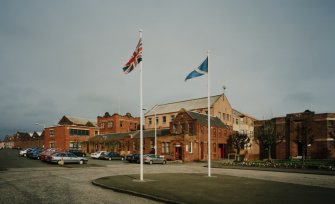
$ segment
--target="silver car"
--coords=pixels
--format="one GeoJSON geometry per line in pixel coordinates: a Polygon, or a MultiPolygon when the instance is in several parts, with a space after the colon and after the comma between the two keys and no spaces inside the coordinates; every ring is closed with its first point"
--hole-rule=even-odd
{"type": "Polygon", "coordinates": [[[165,158],[158,155],[152,154],[147,154],[145,155],[144,156],[144,163],[153,164],[155,163],[160,164],[164,164],[162,165],[166,164],[166,162],[165,158]]]}
{"type": "Polygon", "coordinates": [[[58,153],[55,153],[49,156],[48,157],[48,161],[53,162],[51,163],[56,163],[60,164],[64,163],[74,163],[85,164],[89,161],[84,157],[79,157],[73,154],[74,153],[66,152],[62,152],[58,153]]]}

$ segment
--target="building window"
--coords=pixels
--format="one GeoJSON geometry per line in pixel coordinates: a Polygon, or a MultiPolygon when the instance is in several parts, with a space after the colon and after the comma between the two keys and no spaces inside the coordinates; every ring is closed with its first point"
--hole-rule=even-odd
{"type": "Polygon", "coordinates": [[[174,123],[172,128],[173,128],[172,132],[173,134],[177,134],[177,125],[175,124],[174,123]]]}
{"type": "Polygon", "coordinates": [[[101,128],[105,128],[105,122],[102,122],[101,124],[101,128]]]}
{"type": "Polygon", "coordinates": [[[191,142],[188,143],[188,148],[187,148],[189,153],[193,153],[193,143],[191,142]]]}
{"type": "Polygon", "coordinates": [[[54,142],[50,142],[49,145],[50,148],[55,148],[54,142]]]}
{"type": "Polygon", "coordinates": [[[189,135],[193,135],[193,123],[190,123],[189,126],[189,135]]]}
{"type": "Polygon", "coordinates": [[[120,127],[123,127],[123,121],[120,121],[120,127]]]}
{"type": "Polygon", "coordinates": [[[86,136],[90,135],[89,134],[89,130],[74,129],[69,129],[70,136],[71,135],[86,136]]]}
{"type": "Polygon", "coordinates": [[[113,127],[113,123],[114,122],[110,121],[108,123],[108,128],[112,128],[113,127]]]}
{"type": "Polygon", "coordinates": [[[167,123],[166,122],[166,116],[163,116],[163,124],[167,123]]]}
{"type": "Polygon", "coordinates": [[[186,127],[185,123],[182,123],[181,126],[182,130],[182,134],[185,134],[185,131],[186,127]]]}
{"type": "Polygon", "coordinates": [[[152,118],[148,118],[149,125],[153,124],[152,123],[152,118]]]}
{"type": "Polygon", "coordinates": [[[161,143],[162,149],[161,150],[162,154],[170,154],[170,143],[168,142],[163,142],[161,143]]]}
{"type": "Polygon", "coordinates": [[[81,142],[70,142],[69,148],[70,147],[72,149],[81,149],[82,145],[81,142]]]}
{"type": "Polygon", "coordinates": [[[171,122],[173,122],[175,118],[175,115],[171,115],[170,118],[171,122]]]}
{"type": "Polygon", "coordinates": [[[156,125],[159,124],[159,117],[157,115],[156,120],[156,125]]]}
{"type": "Polygon", "coordinates": [[[50,136],[54,136],[54,131],[55,130],[51,129],[49,131],[50,136]]]}
{"type": "Polygon", "coordinates": [[[154,140],[150,140],[150,146],[152,150],[154,147],[154,140]]]}
{"type": "Polygon", "coordinates": [[[166,150],[165,148],[165,153],[168,154],[170,153],[170,144],[168,141],[165,146],[166,150]]]}
{"type": "Polygon", "coordinates": [[[100,133],[97,131],[95,131],[95,135],[98,135],[100,133]]]}
{"type": "Polygon", "coordinates": [[[136,149],[136,143],[134,141],[132,147],[133,145],[133,151],[137,150],[136,149]]]}

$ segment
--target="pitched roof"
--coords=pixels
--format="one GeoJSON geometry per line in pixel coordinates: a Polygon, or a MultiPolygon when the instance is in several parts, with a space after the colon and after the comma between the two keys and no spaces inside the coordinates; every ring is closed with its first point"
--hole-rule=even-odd
{"type": "MultiPolygon", "coordinates": [[[[196,120],[197,120],[197,122],[204,125],[208,125],[208,115],[203,114],[195,112],[189,111],[187,111],[187,114],[192,118],[196,120]]],[[[228,126],[223,123],[219,118],[210,116],[211,127],[216,127],[227,128],[228,126]]]]}
{"type": "Polygon", "coordinates": [[[63,116],[61,120],[60,120],[58,124],[61,125],[69,123],[72,125],[85,126],[92,126],[97,127],[97,122],[96,122],[93,120],[86,119],[82,118],[78,118],[72,117],[63,116]]]}
{"type": "MultiPolygon", "coordinates": [[[[140,131],[131,131],[133,132],[121,133],[112,133],[96,135],[95,137],[90,140],[93,141],[97,141],[100,139],[115,140],[122,139],[129,136],[133,138],[140,138],[140,131]]],[[[152,137],[152,139],[155,135],[155,134],[154,130],[143,130],[143,138],[148,138],[152,137]]],[[[168,129],[157,129],[157,136],[162,136],[169,135],[170,133],[170,129],[166,128],[168,129]]]]}
{"type": "MultiPolygon", "coordinates": [[[[170,113],[177,112],[181,109],[183,108],[188,111],[194,110],[196,109],[207,108],[208,106],[208,98],[206,97],[202,97],[204,98],[200,98],[182,101],[175,102],[171,103],[156,105],[150,110],[145,114],[145,116],[158,114],[170,113]]],[[[212,106],[214,102],[215,102],[223,95],[218,95],[214,96],[211,96],[210,99],[210,105],[212,106]]]]}
{"type": "Polygon", "coordinates": [[[233,109],[233,114],[239,117],[244,117],[245,116],[252,119],[257,120],[257,119],[247,114],[241,112],[235,109],[233,109]]]}

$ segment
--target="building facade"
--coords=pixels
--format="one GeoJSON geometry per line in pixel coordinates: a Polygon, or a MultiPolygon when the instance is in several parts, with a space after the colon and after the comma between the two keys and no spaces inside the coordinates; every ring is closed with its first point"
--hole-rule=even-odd
{"type": "Polygon", "coordinates": [[[254,124],[256,120],[255,118],[251,116],[233,109],[233,129],[235,132],[239,132],[241,134],[246,134],[250,139],[250,140],[249,144],[246,144],[245,147],[242,147],[242,152],[241,150],[240,154],[243,154],[245,159],[248,160],[254,160],[259,158],[259,146],[257,142],[255,142],[254,135],[254,124]]]}
{"type": "MultiPolygon", "coordinates": [[[[313,159],[326,159],[335,158],[334,137],[333,135],[335,130],[335,113],[323,113],[317,114],[308,110],[304,111],[306,112],[288,114],[284,117],[280,117],[267,120],[255,121],[255,134],[258,134],[258,130],[264,127],[265,123],[271,121],[274,126],[274,132],[283,138],[272,148],[272,158],[281,159],[299,158],[303,156],[313,159]]],[[[266,158],[266,152],[261,144],[260,149],[260,158],[266,158]]]]}
{"type": "MultiPolygon", "coordinates": [[[[145,114],[145,129],[151,129],[169,128],[170,122],[173,122],[180,109],[184,109],[187,111],[191,111],[206,114],[208,113],[208,97],[193,99],[189,100],[170,103],[158,105],[156,105],[145,114]]],[[[223,123],[229,126],[233,126],[233,110],[226,96],[222,94],[223,95],[210,96],[210,106],[211,116],[219,118],[223,123]]]]}
{"type": "MultiPolygon", "coordinates": [[[[157,146],[157,154],[162,155],[169,160],[181,160],[186,162],[200,160],[207,160],[208,156],[208,130],[207,115],[182,109],[175,115],[174,121],[170,123],[168,128],[161,128],[156,130],[157,146]]],[[[140,152],[140,131],[132,131],[134,132],[122,133],[116,133],[104,134],[96,136],[90,140],[90,146],[93,151],[105,150],[106,151],[116,151],[123,155],[131,154],[140,152]]],[[[211,149],[211,159],[216,160],[227,158],[228,153],[232,151],[227,143],[228,136],[232,133],[232,128],[226,125],[217,117],[211,117],[211,141],[210,145],[211,149]]],[[[155,145],[155,130],[150,129],[143,132],[143,140],[144,154],[153,153],[155,145]]]]}
{"type": "Polygon", "coordinates": [[[79,149],[85,152],[91,152],[88,142],[90,138],[93,138],[94,136],[99,134],[99,130],[95,122],[86,119],[67,117],[68,116],[63,116],[56,126],[49,127],[45,128],[45,132],[44,145],[45,148],[56,148],[64,150],[73,149],[79,149]]]}
{"type": "Polygon", "coordinates": [[[103,116],[98,116],[97,119],[97,124],[99,128],[100,132],[100,134],[113,133],[123,133],[138,130],[140,125],[140,118],[138,117],[134,117],[129,113],[123,116],[115,113],[111,116],[107,111],[103,116]]]}

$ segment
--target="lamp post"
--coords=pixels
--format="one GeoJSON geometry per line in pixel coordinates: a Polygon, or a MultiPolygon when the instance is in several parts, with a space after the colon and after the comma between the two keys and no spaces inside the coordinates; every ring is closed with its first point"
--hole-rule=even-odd
{"type": "MultiPolygon", "coordinates": [[[[35,123],[35,125],[38,125],[43,126],[43,130],[41,134],[38,139],[38,146],[40,146],[40,139],[42,138],[40,138],[42,135],[43,131],[45,131],[45,124],[43,123],[44,124],[39,123],[35,123]]],[[[44,148],[44,143],[43,146],[44,148]]]]}
{"type": "Polygon", "coordinates": [[[154,136],[155,140],[155,146],[154,144],[155,151],[155,155],[157,155],[157,130],[156,126],[157,120],[156,111],[154,108],[155,121],[154,126],[155,132],[154,136]]]}

